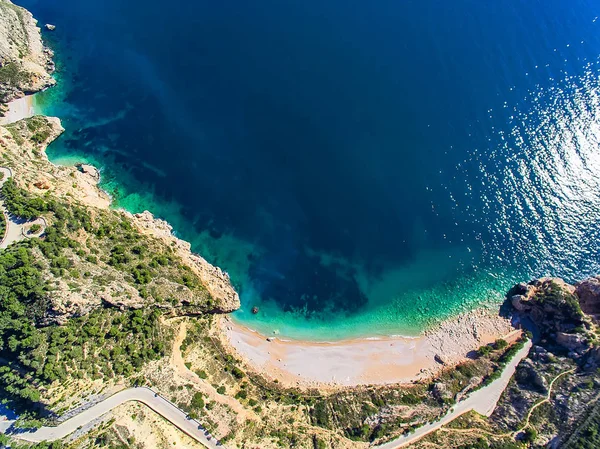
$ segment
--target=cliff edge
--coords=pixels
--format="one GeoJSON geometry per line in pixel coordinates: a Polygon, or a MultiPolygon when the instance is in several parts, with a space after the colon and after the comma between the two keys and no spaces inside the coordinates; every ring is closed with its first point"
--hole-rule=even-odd
{"type": "Polygon", "coordinates": [[[29,11],[15,5],[9,0],[0,0],[0,116],[6,109],[5,104],[26,94],[37,92],[55,84],[51,74],[54,70],[53,55],[52,51],[43,45],[40,30],[37,26],[37,22],[29,11]]]}

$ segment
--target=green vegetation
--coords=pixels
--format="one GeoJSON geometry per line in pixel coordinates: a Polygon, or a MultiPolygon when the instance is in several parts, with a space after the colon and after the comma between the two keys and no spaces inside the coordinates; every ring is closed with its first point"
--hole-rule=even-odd
{"type": "Polygon", "coordinates": [[[595,449],[600,447],[600,404],[596,403],[594,407],[587,417],[582,423],[570,436],[561,447],[565,449],[595,449]]]}
{"type": "Polygon", "coordinates": [[[534,442],[537,438],[537,433],[535,429],[531,427],[527,427],[522,434],[521,441],[528,445],[534,442]]]}
{"type": "Polygon", "coordinates": [[[29,82],[30,78],[30,73],[22,69],[20,65],[14,62],[10,62],[0,67],[0,84],[4,84],[7,85],[17,87],[29,82]]]}
{"type": "Polygon", "coordinates": [[[584,316],[578,301],[574,295],[562,289],[560,285],[553,281],[552,281],[546,289],[541,291],[535,296],[535,300],[541,305],[547,304],[554,308],[559,310],[567,320],[577,323],[581,323],[583,316],[584,316]]]}
{"type": "MultiPolygon", "coordinates": [[[[479,388],[483,387],[491,383],[500,377],[505,367],[513,358],[524,346],[527,340],[527,336],[521,338],[514,344],[504,351],[496,360],[496,365],[494,371],[485,377],[479,386],[479,388]]],[[[498,345],[498,340],[494,345],[499,348],[500,346],[507,347],[502,344],[498,345]]]]}
{"type": "Polygon", "coordinates": [[[34,197],[18,187],[13,178],[8,178],[2,187],[1,194],[8,212],[13,215],[19,217],[29,220],[36,218],[47,212],[56,212],[56,202],[52,201],[45,201],[40,197],[34,197]]]}
{"type": "Polygon", "coordinates": [[[194,393],[194,394],[190,403],[191,407],[195,408],[196,409],[201,409],[205,407],[205,404],[202,393],[198,392],[194,393]]]}
{"type": "Polygon", "coordinates": [[[7,223],[5,215],[0,210],[0,241],[3,240],[4,237],[7,229],[7,223]]]}
{"type": "Polygon", "coordinates": [[[35,143],[38,144],[44,143],[51,135],[51,128],[46,120],[41,117],[33,117],[26,121],[28,130],[32,132],[31,140],[35,143]]]}
{"type": "MultiPolygon", "coordinates": [[[[140,291],[140,296],[173,303],[172,297],[158,298],[158,286],[151,285],[155,279],[165,279],[171,282],[168,286],[171,293],[180,289],[196,296],[204,308],[208,297],[199,280],[165,244],[135,231],[125,217],[114,211],[100,211],[93,217],[83,208],[45,197],[36,197],[25,192],[10,178],[1,189],[6,206],[15,215],[32,219],[44,214],[51,224],[46,230],[45,239],[30,239],[16,243],[0,253],[0,398],[11,408],[24,413],[24,418],[49,417],[50,413],[44,406],[43,392],[56,380],[63,384],[69,380],[86,377],[92,379],[109,379],[134,376],[147,362],[163,357],[168,336],[159,323],[160,310],[151,306],[141,310],[123,310],[100,307],[81,317],[68,319],[65,325],[54,324],[53,297],[57,279],[67,281],[71,292],[78,293],[86,281],[101,287],[120,278],[140,291]]],[[[235,376],[242,372],[233,370],[235,376]]]]}
{"type": "Polygon", "coordinates": [[[45,215],[54,223],[46,229],[44,240],[33,239],[31,245],[38,247],[49,262],[52,275],[66,280],[76,290],[96,289],[100,291],[112,282],[123,281],[136,289],[142,298],[165,304],[175,305],[183,301],[206,311],[213,307],[212,300],[195,273],[176,256],[173,250],[157,239],[141,234],[133,228],[128,218],[115,211],[96,211],[93,218],[87,210],[78,206],[65,204],[47,195],[43,197],[31,195],[18,187],[12,178],[3,183],[2,193],[7,210],[12,214],[29,220],[45,215]],[[80,232],[86,232],[85,245],[76,240],[81,237],[80,232]],[[80,278],[82,273],[88,273],[92,279],[88,280],[80,278]],[[103,275],[92,276],[101,270],[103,275]]]}
{"type": "Polygon", "coordinates": [[[38,233],[41,229],[41,225],[40,225],[36,223],[32,225],[31,225],[28,231],[30,234],[34,234],[38,233]]]}
{"type": "Polygon", "coordinates": [[[12,449],[66,449],[67,445],[66,447],[61,441],[56,441],[51,443],[43,442],[35,444],[26,443],[24,444],[19,444],[12,441],[6,436],[0,433],[0,447],[4,447],[10,445],[9,447],[12,449]]]}

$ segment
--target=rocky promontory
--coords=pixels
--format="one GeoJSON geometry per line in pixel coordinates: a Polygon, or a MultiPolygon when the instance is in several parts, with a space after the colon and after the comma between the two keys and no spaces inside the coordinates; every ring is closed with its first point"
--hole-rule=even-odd
{"type": "Polygon", "coordinates": [[[226,273],[192,252],[190,244],[175,237],[169,224],[152,216],[149,212],[134,215],[122,210],[110,209],[110,197],[97,186],[101,176],[95,167],[80,163],[73,167],[57,166],[49,162],[45,153],[46,146],[63,132],[59,119],[37,116],[0,127],[0,150],[2,157],[0,164],[12,169],[14,186],[26,193],[27,197],[15,203],[25,203],[35,198],[49,202],[38,210],[53,229],[62,225],[73,213],[87,224],[74,233],[65,228],[63,237],[74,240],[72,249],[66,248],[60,256],[46,257],[43,246],[33,251],[46,282],[53,285],[46,298],[46,310],[40,324],[62,323],[74,316],[81,316],[104,304],[121,309],[136,309],[151,306],[159,307],[171,315],[188,315],[200,313],[227,313],[239,308],[239,298],[226,273]]]}
{"type": "Polygon", "coordinates": [[[53,55],[52,51],[43,45],[41,33],[36,21],[30,12],[14,4],[9,0],[0,0],[0,115],[5,111],[6,103],[24,95],[37,92],[55,84],[51,74],[54,70],[53,55]]]}

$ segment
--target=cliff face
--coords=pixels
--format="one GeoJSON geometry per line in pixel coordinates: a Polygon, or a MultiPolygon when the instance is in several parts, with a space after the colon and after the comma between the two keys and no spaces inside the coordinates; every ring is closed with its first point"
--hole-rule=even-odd
{"type": "Polygon", "coordinates": [[[38,245],[32,249],[47,284],[54,286],[47,294],[47,312],[39,322],[43,324],[62,323],[74,316],[81,316],[106,303],[122,309],[156,306],[173,315],[185,315],[210,312],[227,313],[239,308],[239,298],[232,286],[227,275],[190,251],[190,244],[174,237],[168,223],[154,218],[149,212],[133,215],[123,211],[110,209],[110,199],[98,186],[99,172],[92,166],[58,167],[49,162],[44,151],[47,145],[63,131],[58,119],[38,116],[0,127],[0,165],[11,169],[16,186],[32,198],[40,198],[50,206],[41,206],[42,214],[51,227],[38,245]],[[49,241],[58,242],[60,252],[48,246],[49,241]],[[72,242],[65,246],[60,246],[64,238],[72,242]]]}
{"type": "MultiPolygon", "coordinates": [[[[87,313],[104,302],[118,307],[137,308],[152,304],[171,310],[173,314],[186,314],[208,312],[227,313],[239,308],[239,298],[226,274],[191,252],[189,244],[174,237],[170,226],[164,221],[155,219],[149,212],[133,215],[120,211],[110,210],[110,198],[98,186],[100,174],[93,166],[59,167],[48,162],[44,149],[63,131],[58,118],[34,117],[0,127],[0,147],[1,165],[11,169],[18,187],[34,195],[60,201],[64,205],[75,205],[83,207],[92,224],[112,229],[114,234],[128,239],[121,231],[131,225],[145,241],[145,252],[153,251],[164,256],[162,265],[140,253],[130,254],[130,248],[124,247],[124,254],[118,254],[116,258],[109,252],[115,250],[105,240],[105,235],[99,236],[82,229],[79,234],[65,236],[84,245],[88,244],[104,258],[89,254],[84,257],[82,249],[65,254],[72,272],[87,275],[73,280],[53,265],[56,261],[48,260],[44,268],[46,281],[55,285],[49,304],[46,322],[64,322],[71,317],[87,313]],[[100,259],[91,265],[87,259],[100,259]],[[128,263],[113,263],[120,258],[128,263]],[[131,261],[136,261],[137,266],[128,266],[131,261]],[[111,282],[99,282],[109,278],[111,282]]],[[[37,92],[55,83],[49,74],[53,71],[52,52],[43,46],[40,31],[31,13],[7,0],[0,0],[0,116],[7,102],[28,93],[37,92]]],[[[48,213],[45,217],[51,226],[57,214],[48,213]]]]}
{"type": "Polygon", "coordinates": [[[144,211],[143,213],[134,215],[128,214],[137,228],[143,232],[160,239],[173,249],[198,276],[207,290],[215,301],[213,312],[228,313],[237,310],[240,306],[239,296],[232,286],[228,274],[224,272],[218,267],[213,266],[200,256],[191,252],[191,247],[190,243],[177,238],[172,234],[172,228],[166,221],[155,218],[149,211],[144,211]]]}
{"type": "Polygon", "coordinates": [[[40,30],[37,26],[37,22],[27,10],[15,5],[9,0],[0,0],[0,104],[6,103],[25,94],[36,92],[55,84],[55,80],[50,75],[54,69],[51,50],[43,46],[40,30]]]}

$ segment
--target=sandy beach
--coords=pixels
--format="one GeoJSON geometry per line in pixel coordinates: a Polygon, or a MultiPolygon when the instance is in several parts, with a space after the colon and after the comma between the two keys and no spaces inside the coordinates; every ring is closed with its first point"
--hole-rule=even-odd
{"type": "Polygon", "coordinates": [[[4,116],[0,118],[0,125],[6,125],[31,116],[35,115],[34,102],[33,95],[28,95],[12,101],[8,103],[8,109],[4,116]]]}
{"type": "Polygon", "coordinates": [[[516,338],[521,332],[514,329],[508,320],[498,316],[497,310],[479,309],[446,321],[419,337],[411,338],[399,337],[354,339],[336,342],[313,342],[286,340],[273,337],[266,337],[226,317],[220,320],[221,329],[230,347],[254,369],[271,379],[277,379],[282,385],[303,387],[322,386],[346,386],[376,384],[409,383],[430,376],[443,367],[450,366],[465,360],[470,352],[501,337],[510,340],[516,338]]]}

